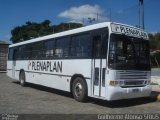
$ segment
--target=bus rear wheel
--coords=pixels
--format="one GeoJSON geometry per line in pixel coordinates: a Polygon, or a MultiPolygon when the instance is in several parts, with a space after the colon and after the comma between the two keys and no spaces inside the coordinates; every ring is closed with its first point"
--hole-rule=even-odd
{"type": "Polygon", "coordinates": [[[20,72],[19,80],[20,82],[21,87],[22,86],[26,86],[25,75],[24,71],[22,71],[23,72],[20,72]]]}
{"type": "Polygon", "coordinates": [[[78,77],[74,79],[72,87],[72,91],[74,99],[80,102],[84,102],[86,100],[87,94],[87,87],[86,83],[84,79],[80,77],[78,77]]]}

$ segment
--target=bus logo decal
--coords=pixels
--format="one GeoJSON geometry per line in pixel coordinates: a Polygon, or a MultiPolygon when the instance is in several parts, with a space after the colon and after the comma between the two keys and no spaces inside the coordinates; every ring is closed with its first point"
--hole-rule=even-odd
{"type": "Polygon", "coordinates": [[[111,26],[111,28],[112,32],[125,34],[126,35],[138,37],[143,37],[141,38],[147,39],[148,37],[147,33],[142,30],[138,28],[128,26],[117,24],[112,23],[111,26]]]}
{"type": "Polygon", "coordinates": [[[53,61],[55,62],[47,61],[33,61],[31,62],[32,66],[31,64],[32,68],[32,70],[39,71],[46,71],[49,72],[47,71],[52,72],[58,72],[62,73],[62,61],[53,61]]]}

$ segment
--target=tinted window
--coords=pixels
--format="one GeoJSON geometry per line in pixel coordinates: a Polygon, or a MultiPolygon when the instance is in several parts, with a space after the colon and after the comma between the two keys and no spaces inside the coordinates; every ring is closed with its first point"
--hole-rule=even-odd
{"type": "Polygon", "coordinates": [[[91,34],[94,34],[92,35],[93,39],[93,58],[104,58],[104,60],[107,56],[108,41],[108,31],[106,29],[102,29],[102,30],[95,31],[91,34]]]}
{"type": "Polygon", "coordinates": [[[43,42],[35,42],[37,43],[33,43],[32,46],[32,59],[39,59],[43,58],[43,42]]]}
{"type": "Polygon", "coordinates": [[[19,47],[19,48],[20,53],[19,51],[20,56],[19,59],[23,59],[21,60],[25,59],[25,45],[23,45],[19,47]]]}
{"type": "Polygon", "coordinates": [[[47,58],[53,58],[54,56],[55,47],[55,43],[54,39],[46,41],[44,43],[44,53],[45,53],[44,57],[47,58]]]}
{"type": "MultiPolygon", "coordinates": [[[[92,50],[91,44],[90,35],[86,33],[81,34],[77,35],[70,37],[72,36],[69,36],[53,39],[31,43],[24,45],[19,46],[14,48],[16,53],[15,56],[15,58],[20,60],[37,59],[51,59],[64,58],[62,59],[69,58],[90,58],[91,56],[91,48],[92,50]]],[[[10,53],[8,57],[9,59],[13,59],[13,49],[10,49],[10,53]]]]}
{"type": "Polygon", "coordinates": [[[13,60],[17,60],[19,56],[19,54],[18,47],[15,47],[13,51],[13,60]]]}
{"type": "Polygon", "coordinates": [[[16,47],[15,50],[16,51],[15,56],[16,60],[20,60],[21,56],[21,54],[20,47],[16,47]]]}
{"type": "Polygon", "coordinates": [[[69,53],[69,42],[70,44],[69,38],[65,37],[67,38],[61,38],[56,40],[56,44],[55,55],[56,58],[67,58],[69,53]]]}
{"type": "Polygon", "coordinates": [[[113,69],[122,70],[150,70],[150,65],[149,46],[149,42],[148,40],[144,40],[141,38],[129,37],[129,36],[113,34],[111,36],[109,56],[109,67],[113,69]]]}
{"type": "Polygon", "coordinates": [[[98,87],[99,83],[99,68],[95,68],[95,72],[94,75],[95,73],[94,81],[94,85],[97,85],[98,87]]]}
{"type": "Polygon", "coordinates": [[[85,34],[81,35],[73,36],[71,39],[70,54],[71,57],[76,58],[89,58],[91,55],[91,43],[89,34],[85,34]]]}
{"type": "Polygon", "coordinates": [[[100,58],[101,52],[101,36],[99,35],[95,36],[93,38],[93,57],[96,58],[100,58]]]}
{"type": "Polygon", "coordinates": [[[8,60],[13,60],[13,51],[14,49],[13,48],[9,48],[9,51],[8,60]]]}
{"type": "Polygon", "coordinates": [[[32,44],[28,44],[26,45],[25,46],[25,52],[24,55],[25,53],[24,59],[31,59],[32,53],[32,44]]]}

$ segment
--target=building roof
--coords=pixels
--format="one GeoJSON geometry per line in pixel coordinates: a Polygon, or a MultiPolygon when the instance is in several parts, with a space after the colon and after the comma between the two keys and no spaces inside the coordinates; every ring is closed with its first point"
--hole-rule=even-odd
{"type": "Polygon", "coordinates": [[[0,40],[0,44],[7,45],[8,45],[10,44],[4,41],[0,40]]]}

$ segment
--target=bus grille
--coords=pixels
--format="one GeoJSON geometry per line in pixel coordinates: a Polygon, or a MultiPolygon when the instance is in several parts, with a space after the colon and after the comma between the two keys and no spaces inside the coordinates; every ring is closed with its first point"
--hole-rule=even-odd
{"type": "Polygon", "coordinates": [[[150,75],[150,72],[136,71],[118,71],[117,76],[118,78],[117,79],[131,80],[148,80],[150,75]]]}
{"type": "Polygon", "coordinates": [[[144,83],[143,79],[142,81],[127,81],[123,82],[126,83],[124,84],[128,86],[133,85],[143,85],[144,83]]]}
{"type": "Polygon", "coordinates": [[[124,86],[121,87],[141,87],[146,85],[148,80],[150,80],[150,72],[140,71],[118,71],[117,74],[117,79],[122,80],[124,80],[124,86]]]}

